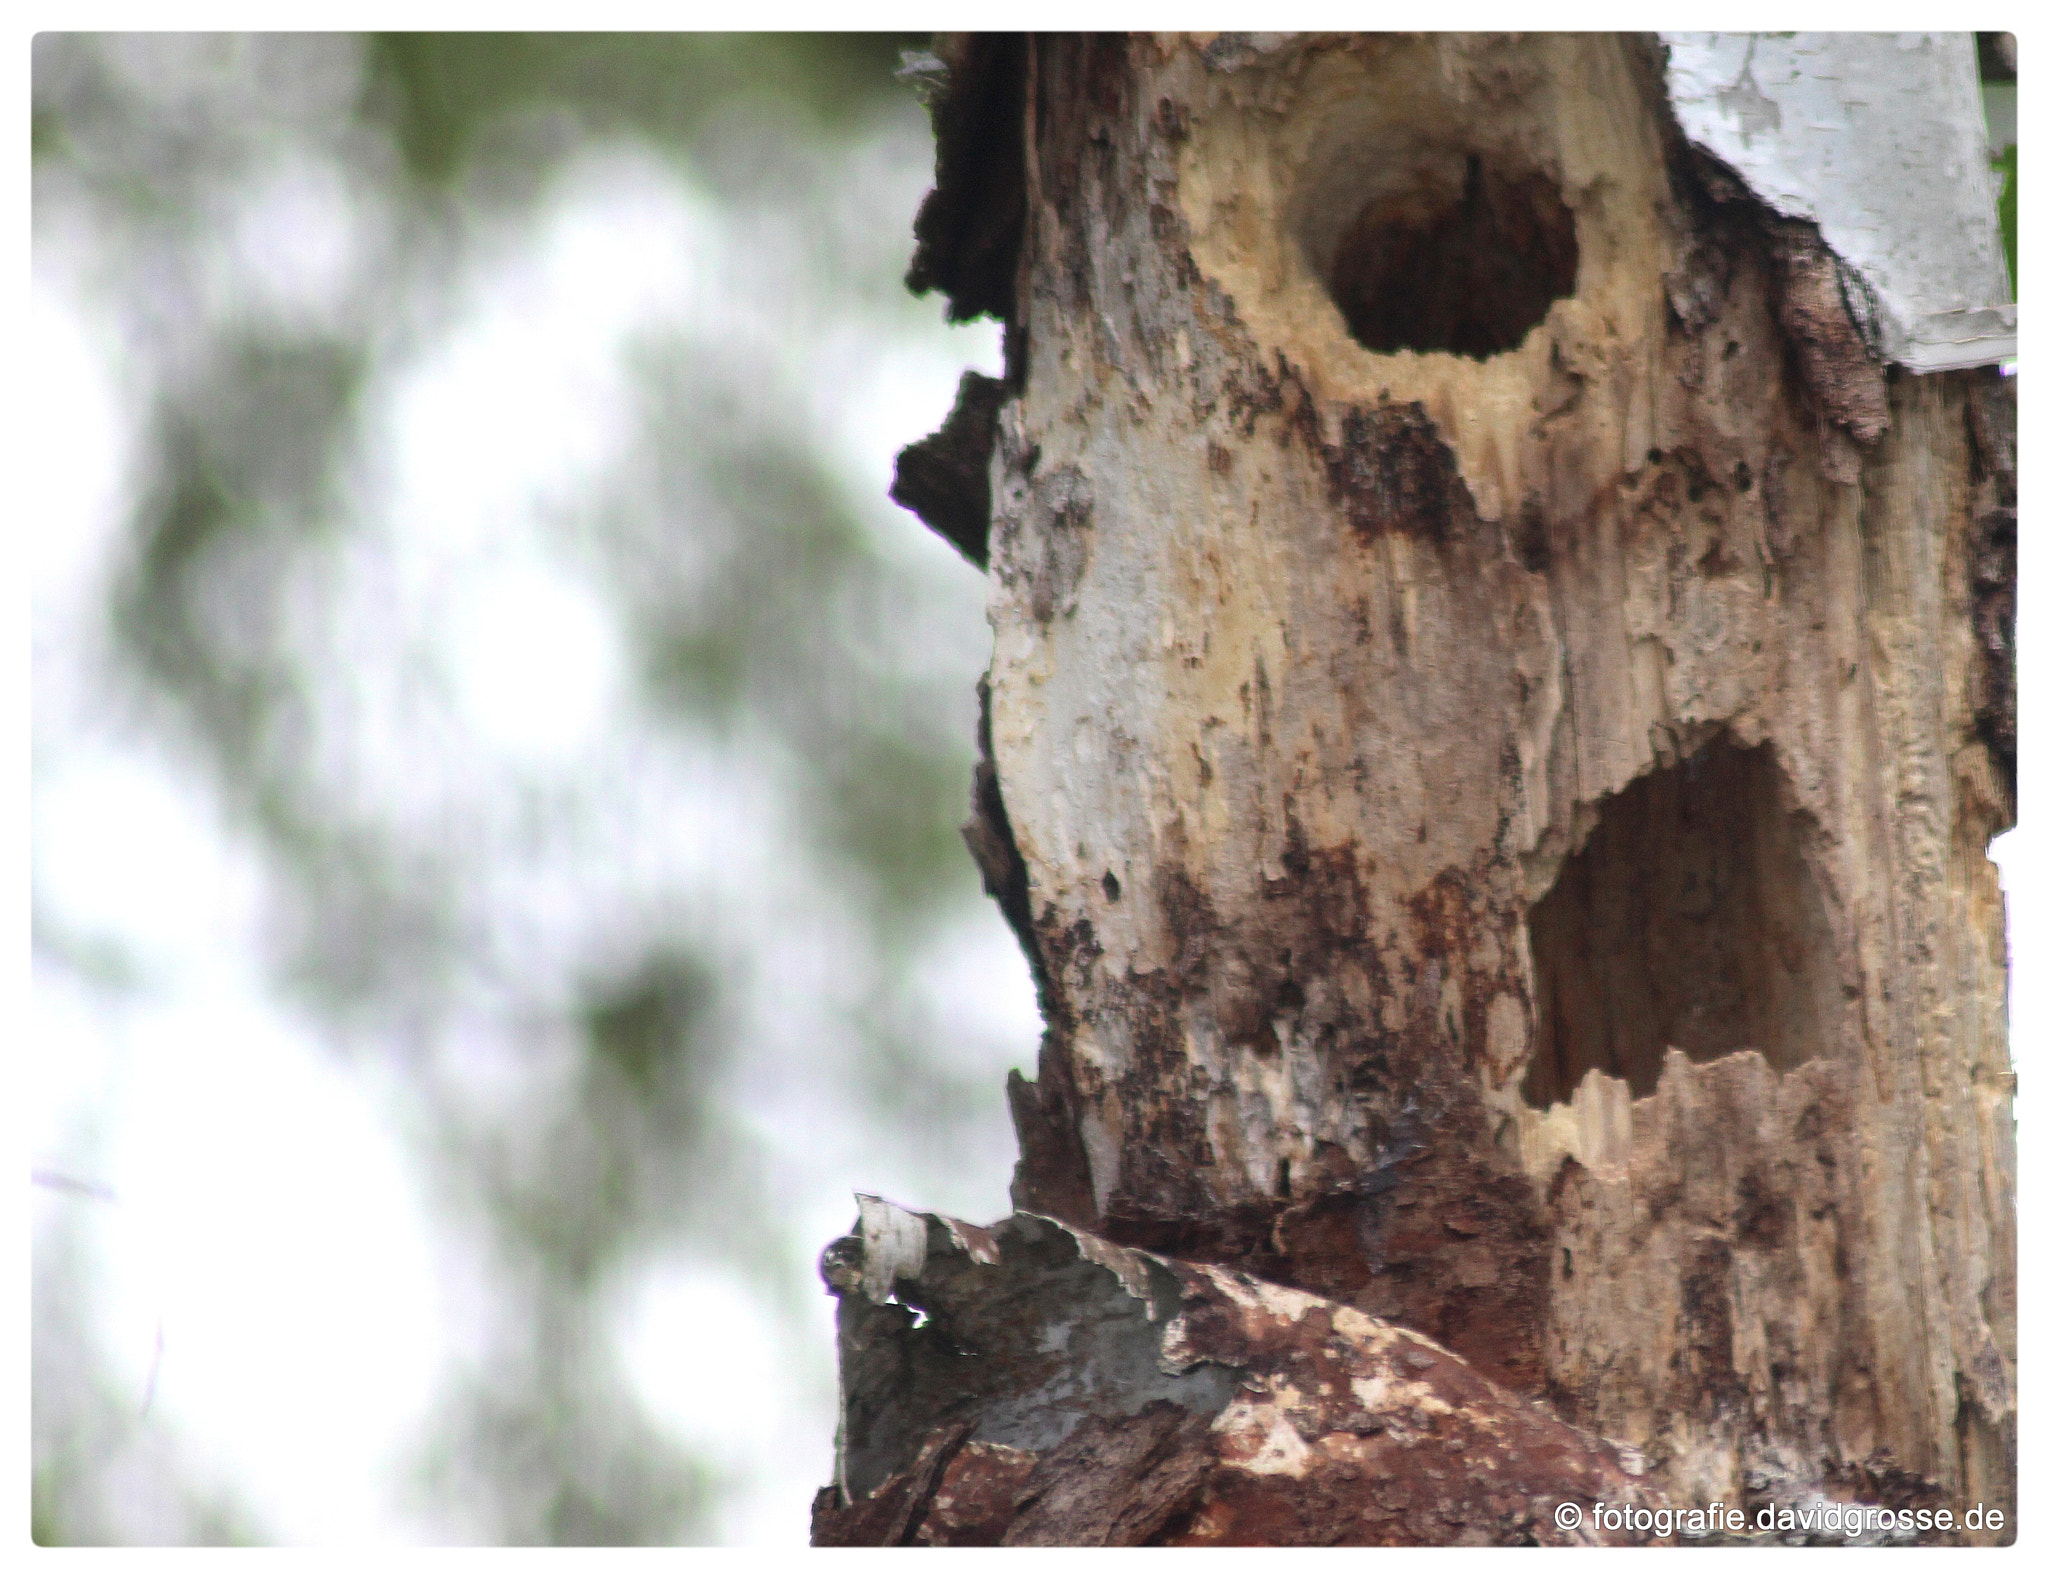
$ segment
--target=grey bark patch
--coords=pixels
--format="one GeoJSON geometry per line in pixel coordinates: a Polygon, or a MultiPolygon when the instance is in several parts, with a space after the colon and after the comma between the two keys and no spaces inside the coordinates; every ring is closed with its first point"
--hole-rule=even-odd
{"type": "Polygon", "coordinates": [[[1683,331],[1696,336],[1719,319],[1728,301],[1734,266],[1726,251],[1711,238],[1694,235],[1690,239],[1678,266],[1663,275],[1667,303],[1683,331]]]}
{"type": "Polygon", "coordinates": [[[1229,74],[1255,63],[1290,40],[1291,35],[1284,33],[1222,32],[1201,49],[1201,58],[1205,66],[1212,71],[1229,74]]]}
{"type": "Polygon", "coordinates": [[[1151,1297],[1133,1296],[1117,1271],[1086,1258],[1069,1230],[1039,1218],[1018,1216],[992,1227],[1001,1260],[986,1264],[953,1243],[951,1233],[931,1232],[922,1272],[895,1280],[896,1304],[880,1304],[862,1292],[860,1276],[838,1280],[842,1411],[840,1487],[852,1501],[908,1469],[928,1432],[939,1425],[972,1419],[975,1439],[1036,1452],[1048,1451],[1093,1413],[1134,1413],[1155,1399],[1171,1400],[1207,1418],[1221,1408],[1235,1389],[1235,1372],[1210,1364],[1172,1375],[1159,1362],[1165,1324],[1178,1310],[1169,1279],[1148,1260],[1141,1263],[1151,1297]]]}
{"type": "Polygon", "coordinates": [[[1027,585],[1032,615],[1042,624],[1059,615],[1072,613],[1090,557],[1094,507],[1093,485],[1082,471],[1070,464],[1053,468],[1030,483],[1011,573],[1027,585]]]}
{"type": "MultiPolygon", "coordinates": [[[[1697,146],[1674,172],[1690,196],[1685,250],[1678,267],[1663,276],[1667,302],[1682,334],[1697,340],[1723,316],[1743,258],[1757,259],[1766,266],[1773,317],[1790,344],[1803,386],[1820,419],[1863,446],[1874,443],[1891,425],[1879,306],[1860,274],[1843,264],[1813,224],[1776,213],[1749,191],[1738,174],[1697,146]]],[[[1697,390],[1703,370],[1696,354],[1680,381],[1697,390]]]]}

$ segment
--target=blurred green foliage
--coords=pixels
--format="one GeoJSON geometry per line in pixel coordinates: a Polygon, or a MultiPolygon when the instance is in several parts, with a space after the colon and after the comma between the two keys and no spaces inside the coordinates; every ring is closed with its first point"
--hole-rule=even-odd
{"type": "Polygon", "coordinates": [[[1999,179],[1997,211],[2008,267],[2008,276],[2016,297],[2019,283],[2017,264],[2017,163],[2016,126],[2017,97],[2016,42],[2010,33],[1980,32],[1975,35],[1978,70],[1990,140],[1991,164],[1999,179]]]}
{"type": "MultiPolygon", "coordinates": [[[[369,693],[331,637],[340,585],[376,541],[364,452],[407,357],[438,331],[448,276],[492,237],[531,234],[559,172],[598,147],[652,147],[716,204],[749,259],[809,291],[768,353],[673,336],[638,347],[632,433],[616,467],[561,513],[559,540],[591,570],[625,634],[635,697],[653,726],[723,762],[772,762],[801,846],[790,851],[829,896],[854,981],[824,1013],[856,1112],[936,1167],[1001,1124],[998,1080],[966,1080],[933,1036],[915,986],[933,940],[982,896],[959,837],[971,757],[972,667],[920,653],[937,582],[971,610],[979,583],[933,543],[934,574],[913,586],[877,532],[919,529],[848,483],[845,463],[806,428],[807,335],[857,317],[937,339],[938,310],[900,292],[909,210],[886,222],[847,194],[878,147],[910,157],[908,192],[930,172],[922,113],[893,73],[912,35],[464,34],[149,40],[43,34],[36,42],[32,138],[39,223],[60,216],[95,237],[98,285],[153,357],[135,502],[106,611],[128,699],[211,782],[263,856],[274,887],[273,976],[346,1045],[379,1048],[414,1082],[425,1112],[417,1133],[451,1211],[482,1247],[498,1316],[482,1361],[453,1379],[417,1466],[428,1521],[483,1542],[605,1544],[701,1539],[728,1487],[725,1467],[680,1448],[647,1415],[615,1352],[616,1301],[637,1267],[677,1252],[734,1268],[763,1293],[791,1334],[812,1330],[811,1244],[793,1242],[763,1138],[735,1116],[732,1088],[778,965],[733,936],[713,894],[682,889],[539,957],[504,940],[498,889],[532,835],[392,817],[361,752],[369,693]],[[224,285],[221,213],[283,149],[367,184],[390,218],[370,286],[313,318],[265,315],[224,285]],[[518,1101],[477,1104],[441,1047],[481,1002],[526,1050],[518,1101]]],[[[54,1542],[92,1538],[96,1468],[38,1369],[37,1531],[54,1542]]],[[[830,1353],[791,1350],[789,1363],[830,1407],[830,1353]]],[[[196,1512],[189,1538],[251,1531],[196,1512]]]]}
{"type": "Polygon", "coordinates": [[[782,112],[800,116],[818,136],[844,135],[878,97],[898,92],[892,79],[902,49],[923,42],[924,34],[856,34],[604,34],[376,34],[371,41],[364,113],[389,125],[412,173],[426,183],[448,183],[459,175],[489,128],[537,108],[573,115],[582,136],[634,135],[686,150],[708,114],[733,101],[772,99],[782,112]]]}
{"type": "Polygon", "coordinates": [[[2017,216],[2017,147],[2014,143],[1993,157],[1992,166],[2002,179],[1998,205],[1998,216],[2008,264],[2009,274],[2015,293],[2018,289],[2019,275],[2017,260],[2018,221],[2017,216]]]}
{"type": "Polygon", "coordinates": [[[37,1352],[31,1401],[34,1466],[30,1488],[29,1533],[37,1546],[107,1546],[133,1542],[138,1499],[155,1499],[164,1505],[154,1531],[156,1539],[211,1546],[260,1544],[260,1524],[232,1489],[207,1480],[161,1439],[153,1439],[134,1394],[110,1380],[93,1345],[93,1277],[77,1239],[60,1239],[52,1246],[39,1248],[31,1290],[31,1327],[37,1352]],[[126,1473],[108,1473],[109,1465],[126,1465],[126,1473]]]}

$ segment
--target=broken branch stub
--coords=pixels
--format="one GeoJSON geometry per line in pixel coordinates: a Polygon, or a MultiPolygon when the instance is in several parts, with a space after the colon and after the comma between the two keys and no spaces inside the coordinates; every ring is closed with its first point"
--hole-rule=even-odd
{"type": "Polygon", "coordinates": [[[1503,1389],[1430,1339],[1327,1300],[1236,1272],[1115,1246],[1047,1218],[1022,1213],[985,1230],[863,1199],[861,1230],[828,1250],[823,1274],[838,1299],[842,1388],[839,1475],[814,1506],[813,1543],[963,1545],[1598,1543],[1594,1535],[1558,1526],[1558,1504],[1656,1504],[1625,1449],[1562,1423],[1542,1406],[1503,1389]]]}

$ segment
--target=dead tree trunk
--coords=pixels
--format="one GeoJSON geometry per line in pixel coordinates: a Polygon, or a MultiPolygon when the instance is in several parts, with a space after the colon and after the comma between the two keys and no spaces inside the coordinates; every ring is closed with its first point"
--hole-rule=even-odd
{"type": "Polygon", "coordinates": [[[827,1268],[842,1301],[842,1480],[820,1499],[820,1540],[1562,1539],[1549,1509],[1583,1493],[1686,1508],[1827,1499],[1924,1506],[2013,1508],[2015,1260],[2002,900],[1985,843],[2012,820],[2010,389],[1993,369],[1916,373],[1885,364],[1857,279],[1821,239],[1686,142],[1653,40],[1550,37],[954,39],[944,46],[938,185],[920,218],[912,283],[1006,320],[1007,378],[969,382],[947,430],[906,454],[897,493],[989,566],[995,643],[970,843],[1036,969],[1048,1027],[1035,1082],[1013,1077],[1019,1218],[987,1235],[873,1204],[827,1268]]]}

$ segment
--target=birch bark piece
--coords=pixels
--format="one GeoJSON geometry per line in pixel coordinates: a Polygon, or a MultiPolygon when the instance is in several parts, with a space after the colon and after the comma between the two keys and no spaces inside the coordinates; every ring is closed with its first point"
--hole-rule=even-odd
{"type": "Polygon", "coordinates": [[[2016,355],[2016,309],[1998,227],[1974,34],[1954,33],[1666,33],[1667,77],[1674,114],[1689,139],[1727,163],[1776,213],[1814,221],[1832,251],[1868,284],[1886,358],[1919,373],[2007,361],[2016,355]]]}

